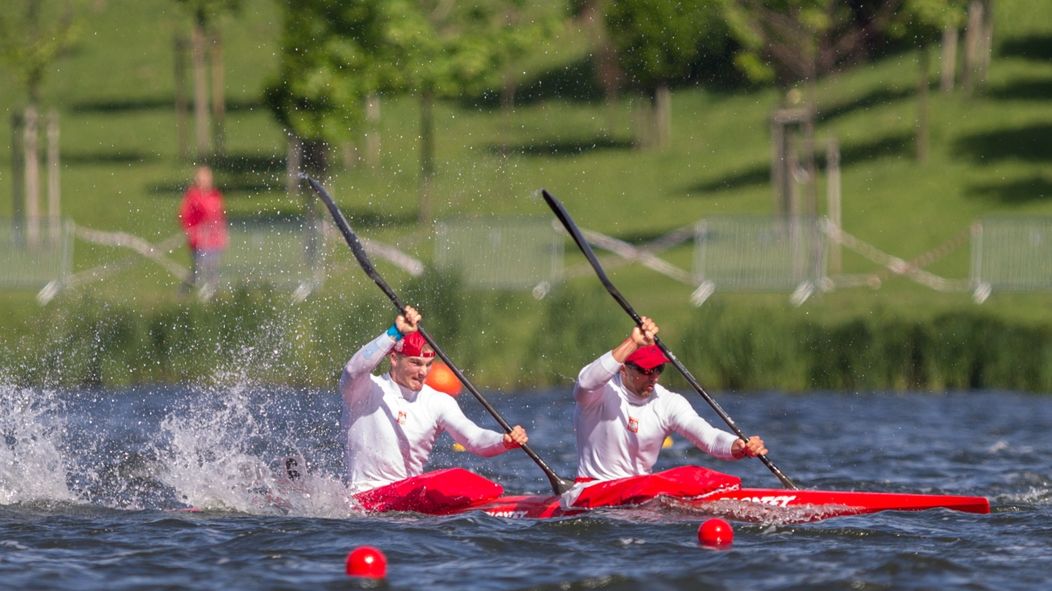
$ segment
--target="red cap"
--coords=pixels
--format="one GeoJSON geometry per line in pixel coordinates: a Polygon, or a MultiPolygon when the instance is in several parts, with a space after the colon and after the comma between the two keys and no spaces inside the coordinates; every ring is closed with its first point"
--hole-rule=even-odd
{"type": "Polygon", "coordinates": [[[644,369],[651,369],[657,366],[669,362],[669,360],[657,345],[650,345],[638,348],[635,352],[628,356],[625,362],[630,363],[644,369]]]}
{"type": "Polygon", "coordinates": [[[435,356],[435,352],[430,346],[424,338],[417,330],[406,335],[394,345],[394,351],[406,356],[413,357],[418,357],[431,358],[435,356]]]}

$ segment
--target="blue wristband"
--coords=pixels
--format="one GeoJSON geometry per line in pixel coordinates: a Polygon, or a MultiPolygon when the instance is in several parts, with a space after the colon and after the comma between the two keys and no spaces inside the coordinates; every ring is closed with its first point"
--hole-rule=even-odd
{"type": "Polygon", "coordinates": [[[392,324],[390,328],[385,333],[396,341],[396,342],[402,339],[404,335],[399,330],[396,324],[392,324]]]}

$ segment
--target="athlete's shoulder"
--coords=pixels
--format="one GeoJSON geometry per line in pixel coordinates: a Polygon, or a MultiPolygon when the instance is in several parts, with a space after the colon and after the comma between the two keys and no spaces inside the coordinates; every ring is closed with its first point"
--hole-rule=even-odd
{"type": "Polygon", "coordinates": [[[655,402],[665,407],[680,410],[685,406],[688,408],[693,408],[690,404],[686,397],[681,394],[670,390],[659,384],[655,384],[654,391],[652,395],[655,402]]]}
{"type": "Polygon", "coordinates": [[[435,389],[425,384],[418,394],[419,399],[426,404],[430,405],[443,407],[458,406],[456,400],[451,396],[435,389]]]}

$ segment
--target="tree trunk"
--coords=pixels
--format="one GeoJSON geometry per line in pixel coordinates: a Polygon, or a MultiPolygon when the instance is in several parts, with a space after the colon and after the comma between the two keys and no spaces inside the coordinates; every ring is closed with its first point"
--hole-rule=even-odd
{"type": "Polygon", "coordinates": [[[174,39],[174,82],[177,142],[177,148],[178,158],[185,163],[189,158],[188,123],[189,115],[189,101],[187,89],[187,68],[186,57],[189,50],[188,43],[184,36],[177,33],[174,39]]]}
{"type": "Polygon", "coordinates": [[[329,169],[329,146],[324,140],[316,139],[306,139],[300,138],[301,150],[301,163],[304,170],[309,174],[317,178],[325,177],[328,173],[329,169]]]}
{"type": "MultiPolygon", "coordinates": [[[[301,163],[302,169],[315,178],[324,178],[329,173],[329,146],[325,141],[318,139],[308,139],[300,138],[299,143],[301,163]]],[[[304,197],[305,215],[311,222],[318,220],[322,213],[318,205],[319,200],[314,198],[309,191],[303,193],[304,197]]]]}
{"type": "Polygon", "coordinates": [[[919,75],[917,89],[917,117],[915,133],[916,159],[921,165],[927,161],[929,149],[928,97],[929,91],[929,64],[930,60],[928,47],[920,47],[918,58],[919,75]]]}
{"type": "Polygon", "coordinates": [[[609,136],[615,135],[617,128],[623,123],[623,116],[617,107],[625,74],[618,63],[616,50],[609,40],[603,15],[603,4],[606,0],[586,0],[580,14],[580,20],[590,37],[590,46],[595,48],[592,60],[596,80],[603,93],[606,119],[604,133],[609,136]]]}
{"type": "Polygon", "coordinates": [[[645,150],[652,146],[654,142],[654,132],[653,97],[634,97],[631,102],[631,111],[633,134],[633,147],[638,150],[645,150]]]}
{"type": "Polygon", "coordinates": [[[375,169],[380,166],[381,152],[381,136],[380,132],[381,102],[379,95],[371,94],[366,97],[365,116],[366,123],[365,146],[365,157],[366,165],[370,168],[375,169]]]}
{"type": "Polygon", "coordinates": [[[11,165],[12,197],[12,222],[16,237],[21,238],[21,232],[25,222],[25,199],[24,124],[24,114],[16,111],[11,113],[11,165]]]}
{"type": "Polygon", "coordinates": [[[40,203],[39,147],[38,132],[39,117],[35,106],[31,104],[25,111],[24,145],[25,181],[25,188],[26,239],[29,245],[34,246],[38,243],[39,235],[40,203]]]}
{"type": "Polygon", "coordinates": [[[221,155],[225,154],[225,72],[223,56],[223,39],[217,25],[213,25],[211,33],[210,53],[211,79],[211,108],[213,141],[214,153],[221,155]]]}
{"type": "Polygon", "coordinates": [[[806,174],[806,196],[805,213],[812,216],[817,215],[818,208],[817,179],[817,169],[815,155],[815,120],[817,116],[817,91],[816,76],[812,75],[807,80],[807,108],[803,124],[804,140],[804,170],[806,174]]]}
{"type": "Polygon", "coordinates": [[[289,196],[297,196],[300,194],[301,182],[299,175],[302,168],[302,154],[303,150],[301,140],[294,134],[287,135],[288,140],[286,162],[286,191],[289,196]]]}
{"type": "Polygon", "coordinates": [[[421,225],[429,225],[431,221],[431,197],[433,178],[435,174],[434,155],[434,132],[433,109],[434,98],[432,90],[428,89],[421,93],[421,147],[420,180],[418,202],[418,220],[421,225]]]}
{"type": "Polygon", "coordinates": [[[47,159],[48,181],[48,222],[51,242],[57,244],[61,234],[61,213],[60,209],[61,199],[60,172],[60,146],[59,142],[60,132],[59,115],[54,109],[48,112],[47,123],[47,159]]]}
{"type": "Polygon", "coordinates": [[[209,135],[210,133],[206,54],[206,36],[204,19],[203,15],[199,15],[194,21],[191,38],[193,69],[195,129],[196,151],[195,156],[200,161],[207,157],[210,151],[209,135]]]}
{"type": "Polygon", "coordinates": [[[978,84],[985,84],[992,55],[993,19],[993,0],[984,0],[984,6],[983,17],[981,28],[981,36],[979,58],[979,67],[978,84]]]}
{"type": "Polygon", "coordinates": [[[513,67],[509,67],[504,71],[502,89],[500,97],[501,121],[499,128],[499,154],[504,160],[508,157],[510,152],[509,141],[514,125],[514,113],[517,88],[517,74],[513,67]]]}
{"type": "MultiPolygon", "coordinates": [[[[840,154],[839,144],[836,138],[831,138],[827,147],[826,166],[827,201],[827,217],[836,228],[840,229],[842,224],[840,154]]],[[[842,273],[842,249],[840,243],[835,241],[829,241],[829,272],[834,275],[842,273]]]]}
{"type": "Polygon", "coordinates": [[[972,0],[969,5],[965,39],[965,59],[962,84],[969,93],[973,92],[978,84],[979,66],[982,34],[984,15],[984,5],[982,0],[972,0]]]}
{"type": "Polygon", "coordinates": [[[949,93],[953,91],[956,81],[957,58],[959,34],[959,29],[955,26],[948,26],[943,29],[942,42],[941,77],[940,90],[944,93],[949,93]]]}
{"type": "Polygon", "coordinates": [[[654,147],[660,149],[667,148],[670,142],[671,114],[671,93],[667,84],[661,84],[655,91],[653,105],[654,147]]]}
{"type": "Polygon", "coordinates": [[[787,159],[788,144],[785,124],[780,119],[778,110],[771,118],[771,182],[773,191],[774,211],[783,217],[787,217],[789,212],[788,187],[788,179],[786,163],[787,159]]]}

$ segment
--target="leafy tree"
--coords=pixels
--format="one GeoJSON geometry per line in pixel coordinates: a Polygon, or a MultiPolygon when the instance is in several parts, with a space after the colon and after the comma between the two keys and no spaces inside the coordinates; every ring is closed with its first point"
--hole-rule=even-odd
{"type": "Polygon", "coordinates": [[[906,40],[918,49],[918,71],[917,94],[918,102],[915,135],[916,159],[921,162],[926,162],[929,148],[928,99],[928,91],[930,75],[930,46],[936,43],[948,28],[958,28],[964,21],[967,8],[964,0],[906,0],[902,9],[890,23],[888,30],[889,36],[906,40]]]}
{"type": "MultiPolygon", "coordinates": [[[[25,90],[27,101],[25,124],[29,137],[37,138],[37,116],[41,111],[42,89],[46,74],[63,53],[74,45],[80,33],[79,18],[83,11],[83,2],[79,0],[9,0],[0,11],[0,60],[12,73],[25,90]]],[[[39,213],[39,156],[36,139],[29,139],[24,146],[13,146],[11,162],[14,185],[12,193],[13,217],[18,219],[25,215],[31,238],[35,236],[39,213]]]]}
{"type": "Polygon", "coordinates": [[[394,86],[397,68],[385,66],[387,25],[382,0],[339,3],[328,0],[285,0],[285,19],[281,45],[282,51],[278,77],[266,89],[267,102],[281,124],[304,142],[305,165],[314,172],[323,173],[328,167],[326,146],[348,140],[360,126],[363,118],[362,103],[369,94],[394,86]]]}
{"type": "Polygon", "coordinates": [[[504,65],[537,39],[537,25],[512,26],[511,15],[523,6],[525,0],[494,0],[483,3],[464,3],[445,0],[365,0],[346,4],[327,0],[288,0],[280,77],[268,90],[268,101],[282,124],[317,146],[348,139],[361,128],[364,97],[377,92],[406,92],[418,96],[421,104],[421,141],[419,219],[430,223],[430,192],[435,171],[433,105],[436,98],[464,96],[499,84],[504,65]]]}
{"type": "Polygon", "coordinates": [[[872,48],[870,44],[888,26],[905,0],[887,0],[869,3],[831,2],[827,0],[730,0],[726,6],[725,16],[733,34],[743,47],[735,58],[736,65],[753,80],[764,82],[772,81],[784,89],[799,83],[812,84],[822,75],[866,57],[872,48]]]}
{"type": "Polygon", "coordinates": [[[617,59],[630,85],[648,92],[652,108],[652,125],[654,140],[646,143],[662,146],[667,144],[669,133],[670,85],[686,78],[699,55],[705,51],[720,50],[727,35],[718,1],[704,0],[621,0],[605,4],[605,21],[607,33],[615,49],[617,59]]]}
{"type": "Polygon", "coordinates": [[[476,93],[499,84],[506,64],[523,53],[529,45],[541,42],[545,30],[544,22],[514,23],[513,15],[525,6],[525,0],[493,0],[483,3],[454,2],[447,0],[389,0],[383,4],[389,15],[388,26],[389,55],[395,58],[388,62],[397,88],[416,95],[420,99],[421,121],[420,183],[418,216],[421,223],[431,223],[431,189],[435,173],[433,108],[436,98],[454,98],[476,93]]]}
{"type": "Polygon", "coordinates": [[[83,4],[82,0],[9,0],[0,11],[0,58],[25,88],[29,104],[35,107],[41,102],[41,90],[45,76],[53,62],[75,43],[80,31],[78,20],[83,4]]]}
{"type": "MultiPolygon", "coordinates": [[[[725,13],[732,33],[742,47],[735,58],[736,66],[754,81],[775,83],[782,91],[782,103],[799,103],[801,92],[795,86],[801,85],[807,90],[803,95],[804,107],[782,113],[782,118],[797,121],[803,129],[803,147],[800,154],[809,179],[805,210],[814,212],[817,208],[816,168],[814,158],[814,117],[816,113],[815,83],[819,77],[868,56],[874,42],[887,27],[904,0],[886,0],[868,3],[852,3],[823,0],[729,0],[725,13]]],[[[788,203],[791,194],[784,182],[785,174],[777,172],[775,180],[779,203],[788,203]]],[[[782,146],[775,145],[776,153],[781,153],[782,146]]],[[[774,162],[776,166],[785,166],[784,162],[774,162]]]]}
{"type": "Polygon", "coordinates": [[[221,15],[239,10],[242,0],[174,0],[187,9],[192,18],[191,48],[193,71],[195,130],[198,158],[202,157],[212,151],[222,154],[224,150],[224,130],[225,108],[224,71],[222,55],[222,39],[218,25],[221,15]],[[208,66],[211,61],[211,101],[209,101],[208,66]],[[211,110],[211,127],[209,121],[209,106],[211,110]],[[211,130],[211,150],[209,139],[211,130]]]}

